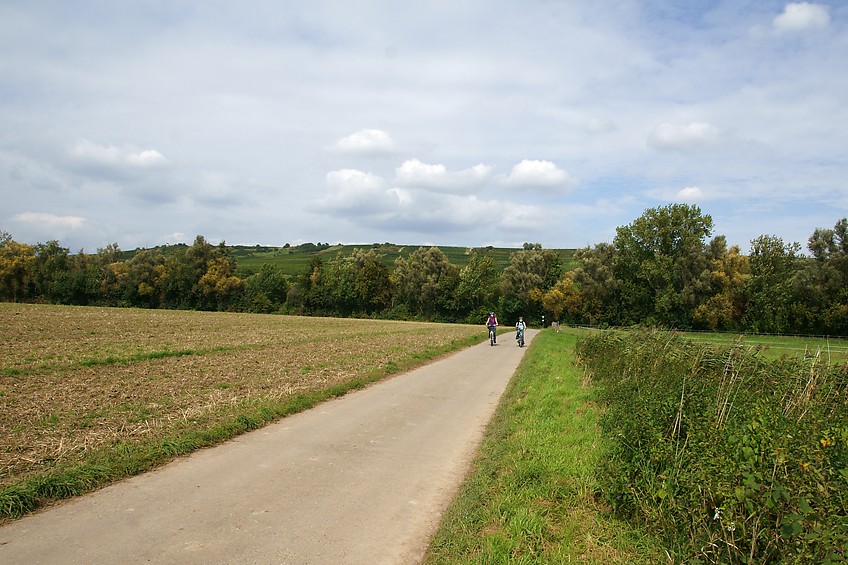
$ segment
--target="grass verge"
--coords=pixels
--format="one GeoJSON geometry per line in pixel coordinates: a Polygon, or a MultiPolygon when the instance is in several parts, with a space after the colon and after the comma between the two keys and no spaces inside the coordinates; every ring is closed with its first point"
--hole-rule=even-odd
{"type": "Polygon", "coordinates": [[[542,564],[585,563],[656,563],[668,560],[660,545],[625,523],[610,517],[602,498],[597,495],[595,472],[603,442],[598,425],[600,407],[593,402],[593,390],[584,379],[582,370],[574,364],[575,331],[557,333],[546,331],[537,336],[508,388],[490,425],[472,469],[458,495],[444,515],[439,529],[431,541],[425,560],[427,564],[512,563],[542,564]]]}

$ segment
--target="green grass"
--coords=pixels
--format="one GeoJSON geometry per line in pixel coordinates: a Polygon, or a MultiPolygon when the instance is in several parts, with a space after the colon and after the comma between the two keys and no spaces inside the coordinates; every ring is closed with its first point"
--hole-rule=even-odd
{"type": "Polygon", "coordinates": [[[840,363],[848,361],[848,339],[840,338],[812,336],[745,335],[726,333],[694,332],[683,332],[686,337],[700,343],[724,345],[740,342],[745,346],[759,351],[768,358],[776,359],[782,356],[795,357],[820,355],[824,360],[834,363],[840,363]]]}
{"type": "Polygon", "coordinates": [[[543,564],[582,563],[659,563],[667,559],[659,545],[635,529],[609,516],[602,497],[598,496],[594,475],[603,441],[598,427],[599,407],[592,401],[593,391],[584,380],[582,370],[575,366],[573,351],[577,333],[545,331],[535,339],[507,390],[491,423],[470,474],[457,497],[445,514],[439,529],[432,540],[425,560],[426,564],[511,563],[543,564]]]}
{"type": "MultiPolygon", "coordinates": [[[[393,269],[396,259],[407,257],[421,246],[417,245],[365,244],[363,245],[336,245],[319,251],[313,250],[304,250],[298,247],[281,248],[235,246],[231,248],[240,271],[256,272],[264,264],[274,265],[287,275],[292,276],[302,274],[315,255],[329,261],[339,254],[349,255],[356,249],[373,249],[383,255],[382,262],[393,269]]],[[[520,249],[484,247],[473,249],[476,253],[491,257],[495,262],[499,269],[503,269],[510,264],[511,255],[520,249]]],[[[448,246],[439,246],[440,250],[445,253],[451,263],[459,268],[466,266],[470,260],[472,248],[448,246]]],[[[559,249],[564,269],[569,270],[574,268],[574,249],[559,249]]]]}

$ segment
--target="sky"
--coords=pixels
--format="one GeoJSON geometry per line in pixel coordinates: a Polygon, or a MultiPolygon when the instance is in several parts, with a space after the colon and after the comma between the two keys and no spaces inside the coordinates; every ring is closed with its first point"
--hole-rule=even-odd
{"type": "Polygon", "coordinates": [[[123,250],[192,241],[200,234],[213,244],[279,246],[304,242],[519,247],[525,242],[541,243],[544,248],[580,248],[614,240],[617,227],[632,223],[648,209],[677,203],[694,204],[713,218],[714,233],[747,251],[752,240],[764,234],[805,245],[815,228],[832,228],[848,211],[848,1],[825,2],[621,0],[429,0],[422,2],[335,0],[227,0],[57,0],[0,0],[0,229],[22,244],[56,241],[73,251],[93,252],[115,242],[123,250]]]}

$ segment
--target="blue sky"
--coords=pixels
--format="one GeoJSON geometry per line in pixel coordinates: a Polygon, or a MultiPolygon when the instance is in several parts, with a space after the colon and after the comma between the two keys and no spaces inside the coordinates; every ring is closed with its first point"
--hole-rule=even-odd
{"type": "Polygon", "coordinates": [[[384,1],[146,1],[142,2],[6,0],[0,8],[0,229],[27,244],[57,239],[64,247],[91,252],[114,241],[123,249],[192,241],[199,233],[214,243],[279,245],[306,242],[520,246],[526,240],[551,248],[584,247],[613,239],[616,227],[630,223],[647,209],[676,202],[696,204],[714,219],[715,233],[744,248],[761,234],[803,244],[816,228],[829,228],[848,214],[848,9],[846,2],[798,3],[762,1],[433,1],[414,4],[384,1]]]}

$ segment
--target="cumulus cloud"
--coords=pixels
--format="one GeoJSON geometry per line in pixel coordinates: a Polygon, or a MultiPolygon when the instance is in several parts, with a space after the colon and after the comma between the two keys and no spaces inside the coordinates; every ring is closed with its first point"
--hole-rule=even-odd
{"type": "Polygon", "coordinates": [[[74,158],[83,162],[117,167],[126,166],[143,168],[160,166],[167,162],[164,156],[158,151],[154,149],[139,150],[131,146],[116,147],[111,145],[107,146],[100,145],[87,140],[82,140],[72,148],[71,153],[74,158]]]}
{"type": "Polygon", "coordinates": [[[658,125],[650,134],[648,140],[648,145],[658,150],[667,151],[694,151],[716,145],[722,133],[717,127],[705,122],[693,122],[688,124],[679,124],[663,123],[658,125]]]}
{"type": "Polygon", "coordinates": [[[457,172],[449,172],[443,164],[426,164],[417,159],[412,159],[406,161],[396,169],[395,181],[402,186],[425,188],[439,190],[466,188],[477,186],[486,180],[491,175],[492,167],[482,164],[457,172]]]}
{"type": "Polygon", "coordinates": [[[775,30],[779,32],[792,32],[815,28],[823,28],[828,26],[830,22],[830,15],[827,6],[816,4],[812,4],[805,2],[799,3],[790,3],[785,6],[784,12],[774,18],[773,23],[775,30]]]}
{"type": "Polygon", "coordinates": [[[29,224],[34,224],[51,229],[79,229],[84,227],[87,221],[85,218],[74,216],[61,216],[47,213],[29,212],[22,212],[11,217],[13,221],[29,224]]]}
{"type": "MultiPolygon", "coordinates": [[[[331,215],[364,227],[419,234],[446,233],[460,233],[477,229],[481,226],[510,230],[527,230],[530,221],[537,227],[546,215],[544,209],[537,206],[494,200],[483,200],[475,195],[446,194],[417,188],[389,187],[384,179],[376,175],[354,169],[342,169],[327,174],[328,195],[309,206],[312,211],[331,215]]],[[[429,167],[425,165],[423,170],[433,172],[429,167]]],[[[441,170],[436,165],[435,172],[441,170]]]]}
{"type": "Polygon", "coordinates": [[[382,130],[376,129],[363,129],[357,132],[340,139],[333,146],[335,150],[342,153],[366,155],[372,155],[389,154],[394,151],[394,143],[388,133],[382,130]]]}
{"type": "Polygon", "coordinates": [[[553,163],[549,161],[537,160],[524,160],[513,167],[509,175],[503,179],[506,185],[518,187],[558,187],[569,188],[577,182],[566,171],[559,168],[553,163]]]}
{"type": "Polygon", "coordinates": [[[685,187],[679,191],[678,190],[677,197],[678,199],[684,202],[690,202],[695,203],[703,200],[703,192],[700,187],[694,186],[689,187],[685,187]]]}
{"type": "Polygon", "coordinates": [[[353,214],[360,214],[368,216],[408,204],[410,199],[407,193],[401,189],[387,188],[383,179],[376,175],[354,169],[344,169],[336,171],[332,171],[326,175],[326,181],[330,191],[328,195],[314,204],[313,209],[332,213],[353,214]]]}

